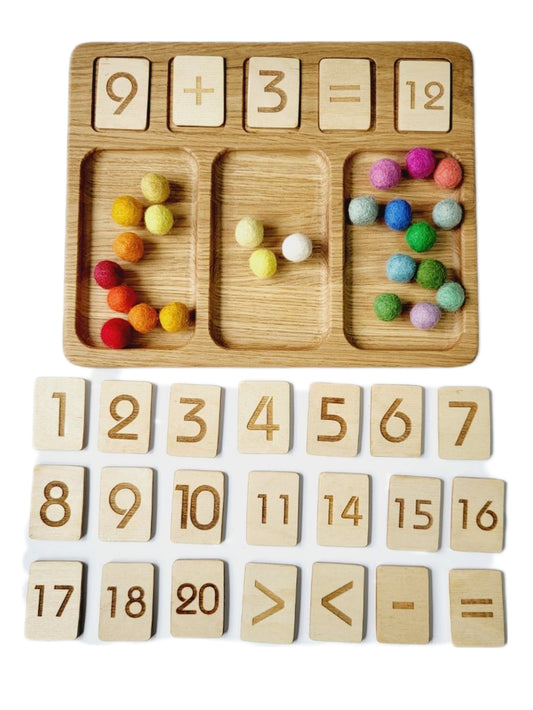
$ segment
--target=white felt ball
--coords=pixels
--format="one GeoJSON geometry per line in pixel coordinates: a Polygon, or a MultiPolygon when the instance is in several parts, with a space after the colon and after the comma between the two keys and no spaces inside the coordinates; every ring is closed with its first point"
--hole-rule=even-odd
{"type": "Polygon", "coordinates": [[[310,238],[303,234],[299,233],[295,233],[286,237],[282,245],[282,254],[288,261],[299,262],[306,260],[311,256],[312,250],[312,243],[310,238]]]}

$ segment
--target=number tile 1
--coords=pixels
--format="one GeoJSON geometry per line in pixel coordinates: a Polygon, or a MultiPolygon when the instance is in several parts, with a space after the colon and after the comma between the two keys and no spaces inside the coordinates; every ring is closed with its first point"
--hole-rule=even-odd
{"type": "Polygon", "coordinates": [[[498,553],[502,551],[503,545],[505,522],[505,482],[499,479],[466,477],[456,477],[453,481],[452,492],[451,537],[450,546],[452,550],[461,551],[498,553]]]}
{"type": "Polygon", "coordinates": [[[99,630],[99,638],[103,641],[145,641],[151,638],[153,631],[153,608],[155,569],[154,565],[149,563],[120,562],[104,564],[102,570],[99,630]]]}
{"type": "Polygon", "coordinates": [[[174,561],[172,569],[171,630],[171,635],[177,637],[214,638],[221,637],[225,630],[225,565],[223,561],[210,559],[181,559],[174,561]]]}
{"type": "Polygon", "coordinates": [[[483,460],[490,458],[491,454],[491,403],[490,390],[483,387],[441,387],[438,393],[438,412],[439,456],[444,459],[483,460]]]}
{"type": "Polygon", "coordinates": [[[423,388],[416,385],[373,385],[371,391],[371,404],[370,443],[371,455],[376,456],[405,457],[419,457],[422,453],[423,415],[423,388]]]}
{"type": "Polygon", "coordinates": [[[310,627],[309,634],[311,639],[321,641],[360,642],[363,640],[365,611],[365,585],[366,569],[360,565],[315,562],[313,566],[311,589],[310,627]]]}
{"type": "Polygon", "coordinates": [[[505,645],[506,640],[505,625],[505,614],[503,594],[503,576],[501,571],[492,569],[451,569],[449,574],[450,613],[452,642],[455,646],[464,647],[497,647],[505,645]]]}
{"type": "Polygon", "coordinates": [[[61,450],[78,451],[84,448],[85,442],[85,435],[86,381],[80,378],[68,378],[40,377],[35,380],[34,395],[33,446],[39,450],[61,450]]]}
{"type": "Polygon", "coordinates": [[[100,400],[98,447],[100,451],[107,453],[147,453],[150,448],[151,432],[152,392],[153,388],[150,382],[134,382],[115,380],[102,381],[100,400]]]}
{"type": "Polygon", "coordinates": [[[86,471],[83,466],[52,465],[38,465],[34,469],[30,515],[29,538],[37,540],[78,541],[82,537],[84,520],[84,503],[86,471]]]}
{"type": "Polygon", "coordinates": [[[153,470],[149,468],[121,467],[104,467],[101,473],[100,494],[99,529],[99,539],[103,541],[135,541],[144,542],[151,539],[153,511],[152,505],[153,483],[153,470]]]}
{"type": "Polygon", "coordinates": [[[378,642],[387,643],[422,644],[428,643],[430,639],[430,582],[429,569],[421,566],[399,566],[383,565],[376,568],[376,633],[378,642]]]}

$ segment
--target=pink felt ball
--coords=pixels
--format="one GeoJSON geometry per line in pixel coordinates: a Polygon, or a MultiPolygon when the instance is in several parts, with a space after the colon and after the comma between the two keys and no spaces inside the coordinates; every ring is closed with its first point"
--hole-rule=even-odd
{"type": "Polygon", "coordinates": [[[94,278],[98,285],[105,289],[110,289],[121,284],[124,279],[124,274],[120,265],[115,262],[108,260],[103,260],[96,264],[93,274],[94,278]]]}
{"type": "Polygon", "coordinates": [[[440,320],[441,312],[439,308],[434,304],[427,302],[420,302],[413,306],[410,312],[410,320],[413,326],[421,330],[429,330],[435,327],[440,320]]]}
{"type": "Polygon", "coordinates": [[[423,179],[431,176],[435,168],[436,160],[433,152],[429,149],[421,147],[416,147],[409,151],[406,156],[406,165],[408,173],[412,178],[419,179],[423,179]]]}
{"type": "Polygon", "coordinates": [[[395,186],[400,182],[402,175],[401,166],[395,160],[384,158],[375,162],[371,167],[369,176],[371,184],[376,188],[382,190],[388,190],[395,186]]]}
{"type": "Polygon", "coordinates": [[[453,189],[459,185],[463,177],[461,164],[453,157],[444,157],[438,164],[433,175],[434,180],[438,186],[444,189],[453,189]]]}
{"type": "Polygon", "coordinates": [[[116,317],[110,319],[103,324],[101,331],[101,338],[103,343],[108,347],[114,349],[121,349],[128,346],[131,343],[133,335],[133,328],[127,320],[116,317]]]}

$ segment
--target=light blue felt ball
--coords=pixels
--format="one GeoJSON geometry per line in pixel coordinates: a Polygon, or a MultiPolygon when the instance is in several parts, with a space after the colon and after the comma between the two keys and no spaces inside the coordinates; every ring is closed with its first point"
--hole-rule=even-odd
{"type": "Polygon", "coordinates": [[[409,282],[414,278],[417,267],[415,260],[411,257],[404,254],[399,253],[390,257],[386,265],[386,273],[389,279],[396,282],[403,283],[409,282]]]}
{"type": "Polygon", "coordinates": [[[463,211],[461,206],[455,199],[444,199],[434,206],[432,214],[432,218],[435,225],[441,229],[448,230],[455,228],[461,221],[463,216],[463,211]]]}
{"type": "Polygon", "coordinates": [[[372,196],[360,196],[350,200],[348,207],[348,212],[349,218],[352,224],[361,226],[373,224],[377,220],[379,210],[377,202],[372,196]]]}
{"type": "Polygon", "coordinates": [[[454,312],[460,309],[464,303],[465,299],[465,293],[462,285],[457,282],[446,282],[437,290],[436,297],[436,302],[441,309],[448,312],[454,312]]]}
{"type": "Polygon", "coordinates": [[[387,225],[390,228],[397,231],[401,231],[405,230],[410,226],[412,218],[412,210],[410,205],[406,200],[400,199],[395,199],[386,204],[384,218],[387,225]]]}

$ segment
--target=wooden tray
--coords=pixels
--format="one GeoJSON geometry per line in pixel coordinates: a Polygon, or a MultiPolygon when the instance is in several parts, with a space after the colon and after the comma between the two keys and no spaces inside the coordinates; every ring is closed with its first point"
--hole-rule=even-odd
{"type": "MultiPolygon", "coordinates": [[[[71,59],[64,326],[64,353],[75,364],[94,367],[188,366],[455,366],[473,361],[478,348],[478,321],[472,59],[466,47],[451,43],[380,43],[216,44],[149,43],[143,44],[89,44],[76,47],[71,59]],[[107,308],[106,292],[93,281],[93,268],[100,259],[116,259],[111,244],[121,229],[110,217],[111,204],[117,195],[130,194],[142,199],[140,179],[148,171],[162,172],[173,186],[168,204],[176,217],[173,230],[163,238],[150,235],[143,227],[139,232],[146,242],[146,256],[136,264],[124,264],[127,283],[157,309],[173,300],[184,301],[196,316],[189,330],[172,335],[158,328],[146,335],[138,335],[129,349],[111,350],[100,341],[100,328],[114,314],[107,308]],[[373,194],[381,205],[398,196],[410,200],[416,219],[429,219],[434,203],[451,196],[462,203],[465,216],[459,228],[440,233],[435,247],[426,255],[444,262],[449,277],[461,281],[468,296],[460,312],[444,314],[432,331],[418,331],[409,323],[409,304],[435,297],[416,284],[392,284],[385,275],[385,261],[396,251],[410,252],[401,233],[388,229],[382,219],[367,228],[352,226],[346,216],[347,201],[360,194],[373,194]],[[449,61],[451,72],[450,124],[443,130],[400,130],[398,105],[400,60],[449,61]],[[223,57],[224,96],[221,126],[176,126],[173,105],[174,57],[223,57]],[[370,63],[369,125],[362,128],[321,128],[320,63],[325,58],[363,58],[370,63]],[[442,190],[431,180],[404,179],[391,191],[374,190],[368,180],[369,168],[377,158],[392,157],[404,165],[406,152],[415,146],[427,146],[439,156],[452,155],[460,161],[465,175],[458,189],[442,190]],[[246,92],[254,58],[299,60],[295,97],[275,73],[267,99],[297,101],[297,118],[295,127],[254,127],[246,92]],[[112,128],[100,117],[98,63],[105,58],[143,59],[149,73],[134,80],[138,99],[146,84],[145,112],[134,127],[127,126],[127,108],[110,119],[112,128]],[[235,223],[247,214],[265,222],[265,245],[280,255],[282,238],[295,231],[306,233],[313,241],[313,257],[300,264],[280,260],[277,274],[270,280],[258,280],[248,269],[249,251],[235,243],[235,223]],[[373,313],[373,297],[384,291],[397,292],[406,306],[402,315],[393,323],[380,322],[373,313]]],[[[340,96],[364,95],[364,87],[350,85],[340,96]]],[[[208,88],[209,79],[201,76],[195,89],[208,88]]],[[[122,107],[124,97],[118,95],[115,106],[122,107]]],[[[427,111],[430,122],[439,111],[427,111]]],[[[263,116],[272,121],[273,111],[263,116]]]]}

